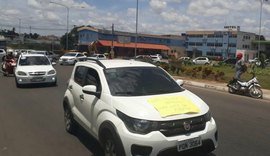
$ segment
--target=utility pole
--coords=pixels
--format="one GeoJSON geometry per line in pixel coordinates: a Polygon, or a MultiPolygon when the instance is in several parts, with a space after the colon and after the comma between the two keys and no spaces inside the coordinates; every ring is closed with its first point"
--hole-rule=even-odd
{"type": "Polygon", "coordinates": [[[111,29],[112,27],[112,35],[111,46],[111,50],[109,56],[110,54],[111,59],[115,58],[114,57],[114,25],[113,23],[111,29]]]}

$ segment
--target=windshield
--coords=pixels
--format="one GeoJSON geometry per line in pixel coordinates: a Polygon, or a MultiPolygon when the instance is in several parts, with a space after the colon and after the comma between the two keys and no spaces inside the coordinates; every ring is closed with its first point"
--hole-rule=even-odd
{"type": "Polygon", "coordinates": [[[62,56],[76,56],[76,53],[67,53],[62,56]]]}
{"type": "Polygon", "coordinates": [[[164,94],[169,93],[180,92],[184,90],[184,89],[179,86],[170,76],[161,69],[157,67],[130,67],[128,68],[120,68],[106,69],[104,72],[112,95],[115,96],[142,96],[147,95],[164,94]]]}
{"type": "Polygon", "coordinates": [[[48,59],[46,58],[48,57],[42,56],[34,56],[28,57],[22,56],[24,57],[21,57],[19,61],[19,65],[23,66],[32,65],[50,65],[50,63],[48,59]]]}

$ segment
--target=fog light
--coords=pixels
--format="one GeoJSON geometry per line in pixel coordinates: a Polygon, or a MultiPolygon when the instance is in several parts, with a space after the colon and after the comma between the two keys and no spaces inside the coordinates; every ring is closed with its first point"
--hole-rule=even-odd
{"type": "Polygon", "coordinates": [[[133,144],[131,147],[131,152],[133,156],[146,156],[150,155],[152,151],[152,147],[148,146],[144,146],[136,145],[133,144]]]}
{"type": "Polygon", "coordinates": [[[19,78],[19,82],[22,82],[24,80],[20,79],[19,78]]]}

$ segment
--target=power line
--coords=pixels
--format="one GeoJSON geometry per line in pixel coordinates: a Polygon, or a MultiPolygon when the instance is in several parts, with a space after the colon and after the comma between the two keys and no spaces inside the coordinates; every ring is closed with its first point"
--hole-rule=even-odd
{"type": "MultiPolygon", "coordinates": [[[[58,31],[66,31],[66,29],[60,28],[51,28],[39,27],[35,27],[31,26],[31,30],[43,30],[58,31]]],[[[0,27],[12,27],[10,28],[16,27],[20,27],[16,25],[2,24],[0,24],[0,27]]],[[[23,29],[27,29],[28,31],[29,27],[27,26],[22,26],[19,28],[23,29]]]]}

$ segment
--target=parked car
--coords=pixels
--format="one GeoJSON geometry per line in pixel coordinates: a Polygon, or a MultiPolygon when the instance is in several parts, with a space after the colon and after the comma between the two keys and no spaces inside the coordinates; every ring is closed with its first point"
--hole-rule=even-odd
{"type": "Polygon", "coordinates": [[[22,85],[32,84],[43,83],[55,85],[57,84],[57,80],[56,71],[49,60],[45,55],[39,54],[21,54],[19,57],[16,68],[15,69],[15,78],[16,86],[18,87],[22,87],[22,85]]]}
{"type": "Polygon", "coordinates": [[[6,53],[5,49],[0,49],[0,57],[1,61],[4,61],[5,55],[6,57],[6,53]]]}
{"type": "Polygon", "coordinates": [[[42,54],[48,57],[51,62],[55,62],[59,59],[59,55],[54,53],[55,52],[49,51],[35,50],[33,51],[32,51],[29,53],[36,54],[42,54]]]}
{"type": "Polygon", "coordinates": [[[160,63],[161,61],[161,57],[158,56],[160,55],[150,55],[150,56],[152,59],[153,63],[160,63]]]}
{"type": "Polygon", "coordinates": [[[82,127],[101,143],[106,155],[122,155],[120,156],[143,155],[153,156],[162,155],[169,151],[174,151],[178,153],[189,150],[195,150],[204,149],[203,153],[208,153],[214,150],[217,146],[217,129],[215,121],[211,115],[209,107],[204,101],[194,94],[182,87],[183,80],[175,80],[163,69],[149,63],[132,60],[91,60],[83,62],[78,62],[74,67],[65,92],[63,100],[64,117],[66,131],[70,133],[76,133],[78,126],[82,127]]]}
{"type": "Polygon", "coordinates": [[[150,55],[137,55],[135,58],[136,61],[140,61],[145,62],[153,63],[153,61],[150,55]]]}
{"type": "Polygon", "coordinates": [[[62,56],[59,59],[59,63],[60,65],[67,64],[75,65],[77,62],[81,61],[85,61],[87,57],[81,53],[79,52],[70,52],[66,53],[62,56]]]}
{"type": "Polygon", "coordinates": [[[206,57],[198,57],[192,60],[193,64],[202,65],[206,65],[210,64],[210,60],[206,57]]]}
{"type": "Polygon", "coordinates": [[[180,61],[189,61],[190,59],[190,57],[181,57],[177,59],[180,61]]]}
{"type": "Polygon", "coordinates": [[[101,60],[104,59],[106,59],[106,55],[102,54],[94,54],[89,57],[86,58],[101,60]]]}

